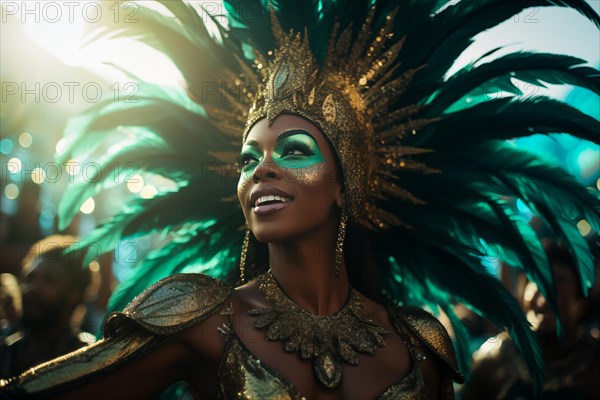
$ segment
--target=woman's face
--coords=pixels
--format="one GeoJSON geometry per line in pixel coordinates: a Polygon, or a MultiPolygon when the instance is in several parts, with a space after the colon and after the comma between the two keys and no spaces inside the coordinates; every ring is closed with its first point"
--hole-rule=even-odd
{"type": "Polygon", "coordinates": [[[327,139],[315,125],[301,117],[289,114],[280,114],[269,128],[265,118],[255,124],[249,132],[240,154],[240,177],[238,185],[238,197],[250,229],[258,240],[264,243],[290,241],[319,228],[331,219],[335,220],[334,208],[343,205],[343,196],[337,174],[335,159],[327,139]]]}

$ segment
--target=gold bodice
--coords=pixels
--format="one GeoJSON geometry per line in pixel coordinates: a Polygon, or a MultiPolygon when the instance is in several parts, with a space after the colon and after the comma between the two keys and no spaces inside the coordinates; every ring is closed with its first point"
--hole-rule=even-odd
{"type": "MultiPolygon", "coordinates": [[[[442,400],[449,400],[454,398],[450,375],[460,380],[456,367],[450,341],[444,329],[438,321],[429,314],[419,309],[411,308],[389,307],[388,311],[396,331],[407,347],[411,358],[411,369],[407,375],[380,393],[375,399],[380,400],[415,400],[427,398],[427,391],[419,367],[419,361],[424,358],[415,347],[426,348],[441,359],[451,370],[450,374],[444,374],[447,378],[442,380],[442,400]]],[[[226,343],[218,374],[218,398],[222,400],[235,399],[246,400],[257,399],[304,400],[308,398],[286,378],[263,362],[248,349],[233,329],[232,304],[224,313],[229,315],[229,322],[218,330],[226,336],[226,343]]]]}
{"type": "MultiPolygon", "coordinates": [[[[18,377],[5,381],[0,381],[2,392],[24,397],[35,396],[45,396],[65,390],[117,369],[126,362],[150,351],[165,338],[204,320],[219,310],[230,300],[232,288],[217,280],[201,274],[182,274],[169,277],[150,287],[128,305],[122,312],[112,314],[105,324],[104,331],[105,338],[93,345],[33,368],[18,377]]],[[[419,356],[414,347],[425,348],[440,359],[442,367],[442,400],[453,399],[452,380],[461,381],[462,377],[458,371],[450,339],[444,327],[431,314],[416,308],[389,307],[388,311],[397,332],[407,346],[412,359],[412,368],[409,374],[379,395],[377,399],[426,399],[424,382],[419,370],[419,356]]],[[[228,336],[218,375],[218,393],[220,399],[302,399],[303,395],[290,382],[263,363],[248,350],[230,327],[226,325],[220,330],[228,336]]]]}
{"type": "MultiPolygon", "coordinates": [[[[218,384],[218,393],[219,399],[248,399],[306,400],[307,399],[295,386],[284,377],[262,362],[246,347],[233,330],[229,329],[227,333],[228,337],[219,371],[218,384]]],[[[411,350],[412,362],[411,372],[399,381],[388,388],[376,398],[379,400],[413,400],[426,398],[424,382],[417,367],[417,359],[411,350]]]]}

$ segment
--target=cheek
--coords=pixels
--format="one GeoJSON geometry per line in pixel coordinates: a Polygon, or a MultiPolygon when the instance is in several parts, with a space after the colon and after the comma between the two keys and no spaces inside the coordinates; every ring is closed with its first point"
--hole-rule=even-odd
{"type": "Polygon", "coordinates": [[[305,168],[291,169],[288,170],[288,175],[292,181],[308,189],[315,190],[330,190],[335,183],[335,173],[327,163],[321,162],[305,168]]]}
{"type": "Polygon", "coordinates": [[[245,214],[246,206],[246,200],[248,197],[248,192],[250,189],[250,185],[252,181],[251,179],[247,177],[243,174],[241,174],[238,182],[237,189],[237,193],[241,206],[245,214]]]}
{"type": "Polygon", "coordinates": [[[309,167],[298,169],[291,169],[287,171],[290,182],[294,185],[298,195],[298,199],[302,205],[310,207],[311,213],[320,214],[319,210],[322,209],[324,213],[328,213],[332,204],[335,200],[335,190],[336,186],[335,171],[330,168],[326,163],[319,163],[309,167]]]}

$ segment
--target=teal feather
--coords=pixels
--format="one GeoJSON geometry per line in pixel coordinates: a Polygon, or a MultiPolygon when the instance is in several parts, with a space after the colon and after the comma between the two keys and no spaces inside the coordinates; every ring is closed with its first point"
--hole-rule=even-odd
{"type": "MultiPolygon", "coordinates": [[[[529,136],[536,133],[567,133],[595,143],[600,139],[600,123],[592,117],[562,102],[543,97],[529,99],[519,100],[508,98],[495,99],[444,116],[441,120],[425,128],[420,134],[408,139],[409,145],[434,147],[443,146],[459,147],[468,143],[477,144],[488,140],[501,139],[511,139],[524,136],[529,136]]],[[[432,115],[425,113],[428,117],[432,115]]]]}
{"type": "Polygon", "coordinates": [[[239,237],[236,243],[238,247],[233,251],[227,246],[223,246],[222,241],[214,241],[214,230],[205,224],[197,224],[182,235],[169,242],[166,246],[152,251],[134,270],[129,279],[121,284],[111,297],[108,308],[112,310],[122,310],[139,292],[139,286],[147,287],[165,277],[178,273],[187,272],[205,273],[217,278],[224,278],[230,268],[234,266],[237,258],[243,237],[242,231],[226,233],[229,241],[237,233],[239,237]]]}
{"type": "Polygon", "coordinates": [[[518,79],[536,86],[545,87],[542,82],[553,84],[567,84],[579,86],[600,95],[600,74],[596,69],[579,65],[586,62],[578,58],[559,55],[524,52],[512,53],[476,67],[470,65],[457,72],[442,86],[434,101],[430,103],[433,112],[441,112],[466,95],[474,93],[480,88],[486,93],[494,94],[494,91],[506,91],[514,94],[521,95],[522,91],[510,81],[511,78],[518,79]]]}
{"type": "MultiPolygon", "coordinates": [[[[108,309],[117,311],[149,285],[173,273],[197,271],[228,280],[238,263],[243,233],[243,215],[235,197],[236,175],[208,175],[205,167],[221,163],[219,153],[239,153],[239,138],[226,137],[215,129],[204,106],[207,94],[206,82],[221,82],[224,67],[240,73],[237,59],[253,64],[252,49],[265,53],[276,46],[270,26],[270,5],[285,30],[308,32],[310,46],[319,62],[323,62],[333,22],[350,29],[356,39],[362,20],[375,4],[373,33],[383,25],[386,16],[395,9],[394,39],[405,39],[392,80],[411,68],[428,65],[417,73],[403,95],[392,100],[394,108],[423,105],[413,118],[436,118],[435,122],[402,140],[400,144],[434,150],[413,158],[444,172],[424,174],[417,170],[394,171],[389,178],[430,206],[401,201],[381,202],[380,206],[411,226],[372,236],[381,292],[391,302],[441,309],[449,316],[459,341],[457,346],[462,369],[468,364],[464,328],[454,314],[450,302],[461,301],[502,328],[508,329],[530,368],[537,388],[541,388],[542,370],[540,349],[515,299],[480,265],[483,257],[493,256],[525,271],[537,284],[556,309],[554,279],[545,255],[531,228],[515,215],[507,198],[522,200],[541,217],[572,252],[585,290],[594,274],[593,258],[574,224],[583,217],[596,231],[600,230],[599,193],[588,191],[556,165],[505,143],[509,139],[537,134],[565,133],[599,144],[600,122],[561,101],[541,97],[518,99],[521,93],[510,78],[536,85],[570,85],[588,89],[591,97],[600,94],[600,73],[577,58],[549,53],[517,52],[495,58],[498,49],[492,49],[458,72],[446,78],[447,71],[477,35],[530,7],[560,6],[576,10],[599,27],[600,18],[584,0],[501,0],[461,1],[439,10],[447,2],[435,0],[316,0],[225,0],[227,27],[212,15],[210,22],[218,29],[210,32],[196,9],[183,1],[161,1],[168,15],[140,6],[139,23],[128,26],[110,24],[89,36],[89,43],[133,38],[162,52],[173,61],[183,78],[182,87],[170,88],[140,82],[141,71],[119,65],[119,60],[106,59],[106,63],[139,85],[136,104],[105,101],[70,122],[66,131],[66,150],[57,159],[96,160],[106,167],[114,163],[134,162],[142,174],[160,174],[178,183],[176,188],[161,190],[153,199],[135,199],[80,243],[110,250],[118,241],[161,232],[168,243],[148,254],[115,293],[108,309]],[[473,91],[493,85],[518,97],[497,99],[480,96],[474,104],[463,102],[473,91]],[[107,154],[106,142],[119,140],[121,145],[107,154]]],[[[75,182],[66,192],[59,209],[61,225],[65,227],[86,198],[115,184],[106,173],[75,182]]]]}
{"type": "Polygon", "coordinates": [[[450,320],[455,338],[454,343],[456,347],[457,359],[459,368],[461,371],[465,371],[465,380],[468,381],[469,377],[471,353],[469,346],[470,335],[467,329],[455,313],[453,308],[449,302],[445,302],[440,304],[442,310],[448,318],[450,320]]]}
{"type": "MultiPolygon", "coordinates": [[[[428,250],[423,252],[400,252],[398,244],[388,243],[389,250],[393,252],[396,260],[401,260],[408,265],[416,263],[424,267],[419,270],[409,267],[417,279],[423,285],[430,285],[438,290],[456,294],[456,300],[464,303],[479,314],[483,315],[500,328],[507,328],[526,362],[532,370],[532,379],[535,385],[542,385],[544,374],[543,363],[539,346],[531,329],[522,312],[518,303],[499,281],[496,277],[482,270],[478,259],[465,253],[462,248],[447,248],[440,246],[435,246],[426,238],[421,239],[416,238],[413,240],[407,239],[408,248],[415,246],[428,250]],[[497,306],[503,304],[502,308],[497,306]]],[[[436,292],[431,290],[423,294],[425,298],[429,298],[431,302],[437,303],[436,292]]],[[[409,286],[404,290],[412,290],[409,286]]]]}
{"type": "Polygon", "coordinates": [[[600,18],[589,4],[582,0],[565,1],[537,0],[511,1],[495,0],[483,0],[479,1],[460,1],[449,6],[429,19],[425,18],[421,19],[422,24],[419,28],[408,32],[400,30],[399,35],[407,34],[407,41],[404,46],[404,50],[407,56],[401,58],[406,61],[403,65],[407,69],[427,63],[429,68],[418,75],[412,89],[415,97],[409,96],[406,101],[414,101],[424,93],[428,93],[441,83],[442,77],[458,57],[472,42],[472,38],[479,33],[493,27],[517,14],[527,8],[553,6],[568,7],[576,10],[599,26],[600,18]]]}

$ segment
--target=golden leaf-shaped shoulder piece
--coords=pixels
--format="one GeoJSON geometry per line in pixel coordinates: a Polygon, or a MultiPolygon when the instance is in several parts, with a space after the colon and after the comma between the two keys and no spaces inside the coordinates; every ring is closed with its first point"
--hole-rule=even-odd
{"type": "Polygon", "coordinates": [[[39,365],[26,371],[19,376],[6,380],[0,380],[0,393],[16,398],[33,396],[52,397],[56,394],[114,370],[124,363],[144,355],[162,341],[166,335],[178,332],[208,317],[218,310],[228,297],[232,289],[220,281],[202,274],[180,274],[163,279],[150,287],[137,297],[121,312],[111,314],[104,326],[104,338],[92,345],[39,365]]]}
{"type": "Polygon", "coordinates": [[[161,335],[168,335],[184,329],[212,315],[223,303],[228,297],[232,288],[221,281],[203,274],[190,274],[174,275],[163,279],[148,288],[138,296],[121,312],[116,312],[110,315],[104,326],[104,336],[109,337],[115,334],[123,324],[124,320],[133,321],[154,334],[161,335]]]}
{"type": "Polygon", "coordinates": [[[398,328],[404,327],[404,331],[408,330],[408,334],[412,337],[413,345],[423,345],[429,350],[443,361],[451,371],[452,378],[457,382],[461,383],[465,380],[458,368],[457,362],[452,342],[446,329],[437,318],[427,311],[414,307],[392,307],[391,311],[394,322],[398,328]],[[416,344],[413,339],[416,339],[416,344]]]}

